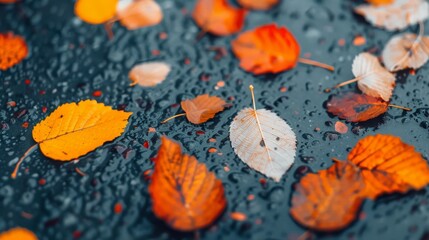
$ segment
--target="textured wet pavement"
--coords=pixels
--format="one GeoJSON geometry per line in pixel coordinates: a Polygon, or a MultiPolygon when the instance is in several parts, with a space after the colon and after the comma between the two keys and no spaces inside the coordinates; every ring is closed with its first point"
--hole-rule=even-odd
{"type": "MultiPolygon", "coordinates": [[[[324,93],[324,89],[342,81],[352,79],[351,64],[355,54],[369,50],[379,54],[392,33],[372,27],[350,9],[357,1],[325,0],[284,0],[282,4],[269,11],[250,13],[246,19],[245,30],[267,23],[275,22],[286,26],[295,34],[301,45],[303,54],[310,53],[312,59],[334,65],[336,69],[334,73],[321,69],[300,65],[294,69],[277,75],[254,76],[241,70],[238,62],[229,50],[231,37],[219,37],[207,36],[198,42],[194,41],[199,31],[190,16],[195,1],[183,0],[159,0],[165,15],[163,22],[157,26],[129,32],[116,23],[113,29],[115,36],[110,42],[102,26],[87,25],[73,15],[73,0],[25,0],[20,4],[0,5],[0,32],[12,31],[25,37],[31,52],[25,61],[9,70],[0,72],[0,226],[0,232],[19,225],[33,231],[42,239],[194,239],[194,234],[175,233],[153,215],[147,188],[149,183],[144,173],[153,167],[150,158],[155,156],[162,134],[182,143],[185,152],[194,155],[208,166],[224,183],[228,207],[220,219],[207,229],[199,231],[200,239],[296,239],[306,231],[292,220],[289,214],[291,192],[294,184],[304,173],[330,167],[332,156],[343,160],[359,138],[377,133],[398,135],[429,159],[429,65],[425,65],[412,76],[406,71],[399,73],[392,103],[412,108],[411,113],[393,108],[380,117],[365,123],[348,123],[349,133],[342,135],[334,131],[334,124],[339,119],[327,113],[324,104],[330,94],[324,93]],[[94,99],[116,108],[134,112],[126,132],[113,142],[108,143],[76,161],[64,163],[50,160],[36,150],[23,164],[16,180],[10,179],[14,164],[27,148],[34,144],[31,135],[32,127],[63,103],[79,101],[83,99],[94,99]],[[251,104],[248,84],[254,84],[258,107],[272,110],[288,122],[297,135],[298,142],[296,162],[279,183],[269,180],[261,183],[262,175],[250,169],[234,154],[229,141],[229,125],[237,112],[251,104]],[[181,117],[162,126],[158,123],[165,118],[181,112],[179,101],[205,93],[221,96],[233,105],[205,124],[195,126],[181,117]],[[154,60],[166,61],[174,69],[162,84],[150,89],[129,86],[128,72],[134,64],[154,60]],[[228,214],[235,211],[247,214],[247,221],[238,222],[231,219],[228,214]],[[228,48],[228,54],[218,60],[215,52],[209,50],[212,46],[228,48]],[[366,37],[366,44],[358,47],[351,43],[357,34],[366,37]],[[122,212],[114,213],[115,203],[123,206],[122,212]],[[338,41],[343,38],[346,46],[339,46],[338,41]],[[7,106],[10,101],[16,101],[16,107],[7,106]],[[216,148],[218,152],[210,153],[209,148],[216,148]],[[76,168],[80,169],[86,176],[77,173],[76,168]],[[155,128],[157,132],[148,132],[149,128],[155,128]],[[248,200],[248,195],[255,195],[253,200],[248,200]]],[[[313,234],[316,239],[419,239],[424,235],[429,236],[429,194],[424,190],[403,195],[391,195],[374,201],[366,200],[358,220],[343,231],[333,234],[313,234]]],[[[357,91],[353,85],[333,92],[357,91]]],[[[416,32],[418,27],[412,27],[408,30],[416,32]]]]}

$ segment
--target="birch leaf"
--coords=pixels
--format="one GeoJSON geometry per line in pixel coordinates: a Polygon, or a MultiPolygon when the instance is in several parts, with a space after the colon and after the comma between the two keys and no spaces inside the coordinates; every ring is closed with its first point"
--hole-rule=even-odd
{"type": "Polygon", "coordinates": [[[415,34],[410,33],[406,33],[397,35],[391,38],[383,50],[382,54],[384,65],[391,71],[397,71],[409,68],[417,69],[424,65],[428,61],[429,57],[429,37],[425,36],[419,36],[415,34]]]}
{"type": "Polygon", "coordinates": [[[162,21],[163,17],[162,9],[155,0],[135,0],[133,1],[128,1],[124,2],[122,1],[118,4],[117,11],[117,16],[121,24],[129,30],[133,30],[144,27],[152,26],[158,24],[162,21]]]}
{"type": "Polygon", "coordinates": [[[241,160],[255,170],[279,182],[283,175],[291,166],[294,162],[296,151],[296,137],[290,126],[282,119],[273,112],[263,109],[256,110],[253,90],[253,86],[250,86],[254,108],[246,108],[240,111],[234,119],[230,127],[230,140],[235,152],[241,160]]]}
{"type": "Polygon", "coordinates": [[[367,4],[361,5],[355,8],[355,12],[359,14],[364,16],[371,24],[377,27],[384,28],[390,31],[398,30],[402,30],[409,26],[425,20],[429,17],[429,4],[424,0],[396,0],[392,3],[387,5],[371,5],[367,4]]]}
{"type": "Polygon", "coordinates": [[[157,85],[164,81],[170,72],[171,70],[171,66],[165,63],[161,62],[152,62],[148,63],[142,63],[137,65],[133,67],[129,73],[129,77],[131,81],[131,87],[137,84],[143,87],[152,87],[157,85]]]}

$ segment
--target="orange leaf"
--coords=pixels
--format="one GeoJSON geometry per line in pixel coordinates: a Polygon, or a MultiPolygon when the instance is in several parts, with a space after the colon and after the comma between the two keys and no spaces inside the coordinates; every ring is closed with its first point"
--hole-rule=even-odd
{"type": "Polygon", "coordinates": [[[4,71],[21,62],[28,54],[28,49],[25,41],[22,37],[15,35],[12,33],[0,34],[0,70],[4,71]]]}
{"type": "Polygon", "coordinates": [[[198,0],[192,15],[197,25],[205,32],[211,33],[215,35],[224,36],[232,34],[240,31],[244,24],[244,20],[247,12],[243,9],[237,9],[229,5],[227,0],[198,0]]]}
{"type": "Polygon", "coordinates": [[[119,0],[77,0],[75,4],[75,14],[81,19],[86,22],[90,24],[101,24],[111,19],[115,16],[116,12],[116,8],[119,0]]]}
{"type": "Polygon", "coordinates": [[[182,109],[186,112],[186,116],[188,120],[192,123],[197,124],[203,123],[214,117],[217,113],[223,111],[226,103],[223,99],[216,96],[209,96],[208,94],[204,94],[196,97],[196,98],[189,100],[185,100],[181,102],[182,109]]]}
{"type": "Polygon", "coordinates": [[[131,81],[131,86],[138,84],[139,85],[145,87],[152,87],[157,85],[164,81],[170,72],[171,70],[171,66],[165,63],[161,62],[150,62],[148,63],[142,63],[135,66],[132,69],[129,73],[129,77],[131,81]]]}
{"type": "Polygon", "coordinates": [[[292,205],[290,212],[293,218],[298,222],[306,227],[320,231],[334,231],[342,229],[352,222],[355,218],[362,202],[363,202],[362,189],[364,189],[364,183],[361,176],[354,165],[343,162],[336,162],[329,169],[319,171],[317,174],[310,173],[301,178],[300,182],[296,186],[292,198],[292,205]]]}
{"type": "Polygon", "coordinates": [[[269,24],[241,34],[232,43],[232,49],[234,53],[240,60],[240,67],[247,71],[255,74],[278,73],[295,67],[299,58],[300,51],[300,47],[294,36],[284,27],[278,27],[274,24],[269,24]]]}
{"type": "Polygon", "coordinates": [[[357,166],[362,169],[362,174],[366,184],[366,195],[373,199],[380,195],[389,193],[398,192],[404,193],[412,189],[417,190],[421,189],[429,183],[429,166],[427,162],[419,153],[414,150],[414,147],[403,143],[399,137],[378,134],[378,135],[366,137],[358,142],[354,149],[349,153],[348,160],[357,166]]]}
{"type": "Polygon", "coordinates": [[[70,161],[86,154],[100,146],[106,142],[111,141],[121,135],[128,122],[128,118],[133,113],[115,110],[110,107],[92,100],[85,100],[78,103],[67,103],[60,106],[46,118],[35,126],[32,132],[33,138],[37,143],[27,151],[17,164],[15,170],[11,176],[15,178],[20,164],[27,155],[39,145],[42,153],[46,156],[52,159],[62,161],[70,161]]]}
{"type": "Polygon", "coordinates": [[[244,7],[247,8],[257,10],[267,10],[271,8],[275,5],[279,3],[279,0],[256,0],[258,1],[252,0],[238,0],[238,3],[244,7]]]}
{"type": "Polygon", "coordinates": [[[0,3],[6,4],[15,3],[19,1],[17,0],[0,0],[0,3]]]}
{"type": "Polygon", "coordinates": [[[117,16],[119,19],[121,24],[129,30],[133,30],[144,27],[152,26],[157,24],[161,22],[163,18],[162,8],[153,0],[135,0],[131,1],[125,2],[125,5],[119,4],[117,10],[117,16]]]}
{"type": "Polygon", "coordinates": [[[152,199],[152,208],[155,215],[166,222],[169,226],[176,230],[185,231],[193,231],[207,226],[213,223],[221,214],[226,206],[226,200],[224,194],[224,189],[221,181],[216,178],[215,174],[209,171],[204,164],[198,162],[196,158],[182,153],[180,145],[166,137],[162,137],[162,143],[159,149],[158,155],[155,160],[155,168],[152,177],[152,181],[149,187],[149,192],[152,199]]]}
{"type": "Polygon", "coordinates": [[[17,227],[1,233],[0,234],[0,240],[37,240],[37,236],[32,232],[24,228],[18,227],[17,227]]]}
{"type": "Polygon", "coordinates": [[[394,0],[368,0],[366,1],[373,5],[379,6],[382,5],[386,5],[390,4],[394,2],[394,0]]]}
{"type": "Polygon", "coordinates": [[[388,103],[376,98],[364,94],[360,94],[349,92],[345,94],[337,97],[337,96],[332,97],[327,104],[327,111],[341,118],[351,122],[360,122],[368,120],[376,117],[386,112],[388,108],[388,103]]]}

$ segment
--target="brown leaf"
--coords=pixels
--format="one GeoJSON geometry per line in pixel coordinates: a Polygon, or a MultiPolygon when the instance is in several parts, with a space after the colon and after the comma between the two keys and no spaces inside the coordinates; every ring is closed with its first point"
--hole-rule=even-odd
{"type": "Polygon", "coordinates": [[[204,94],[196,97],[197,98],[182,101],[181,104],[182,109],[186,112],[186,116],[188,120],[192,123],[196,124],[200,124],[205,122],[212,118],[219,112],[223,111],[226,104],[224,100],[216,96],[209,96],[208,94],[204,94]]]}
{"type": "Polygon", "coordinates": [[[118,4],[117,11],[117,16],[121,24],[129,30],[134,30],[140,28],[156,25],[162,21],[163,17],[162,9],[155,0],[135,0],[133,1],[122,1],[118,4]]]}
{"type": "Polygon", "coordinates": [[[279,3],[279,0],[238,0],[238,3],[242,6],[249,9],[258,10],[267,10],[271,8],[275,5],[279,3]]]}
{"type": "Polygon", "coordinates": [[[152,87],[157,85],[164,81],[170,72],[172,68],[168,64],[161,62],[150,62],[148,63],[142,63],[134,66],[129,73],[129,77],[132,83],[129,85],[133,86],[137,84],[143,87],[152,87]]]}
{"type": "Polygon", "coordinates": [[[360,174],[356,167],[345,162],[335,162],[329,169],[322,170],[317,173],[310,173],[301,178],[300,182],[295,187],[295,191],[292,197],[292,206],[289,212],[295,220],[306,227],[319,231],[334,231],[342,229],[352,222],[355,218],[363,201],[362,191],[364,188],[364,183],[360,174]]]}
{"type": "Polygon", "coordinates": [[[348,132],[348,128],[347,125],[339,121],[338,120],[335,124],[335,131],[339,132],[337,133],[346,134],[348,132]]]}
{"type": "Polygon", "coordinates": [[[171,228],[182,231],[194,231],[198,229],[206,227],[214,222],[221,214],[226,206],[226,200],[224,194],[224,189],[221,181],[216,178],[215,174],[209,171],[204,164],[198,162],[196,158],[182,153],[180,145],[166,137],[162,137],[162,143],[159,149],[158,155],[155,160],[155,168],[152,177],[152,181],[149,187],[149,192],[152,199],[152,208],[155,215],[166,222],[171,228]]]}
{"type": "Polygon", "coordinates": [[[349,92],[343,95],[332,97],[327,104],[327,111],[341,118],[351,122],[360,122],[368,120],[376,117],[386,112],[388,108],[388,103],[376,98],[364,94],[360,94],[349,92]]]}

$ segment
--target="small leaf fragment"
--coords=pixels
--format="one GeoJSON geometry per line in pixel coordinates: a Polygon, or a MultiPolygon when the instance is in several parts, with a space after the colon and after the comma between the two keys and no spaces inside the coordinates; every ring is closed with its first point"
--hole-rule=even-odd
{"type": "Polygon", "coordinates": [[[279,3],[279,0],[238,0],[238,3],[242,6],[249,9],[258,10],[266,10],[270,9],[275,5],[279,3]]]}
{"type": "Polygon", "coordinates": [[[0,33],[0,70],[4,71],[8,69],[21,62],[28,54],[28,48],[26,43],[24,39],[20,36],[15,35],[12,33],[0,33]]]}
{"type": "Polygon", "coordinates": [[[148,63],[142,63],[134,66],[129,73],[129,77],[131,81],[131,86],[138,84],[143,87],[153,87],[163,82],[167,77],[171,70],[171,66],[163,62],[150,62],[148,63]]]}

